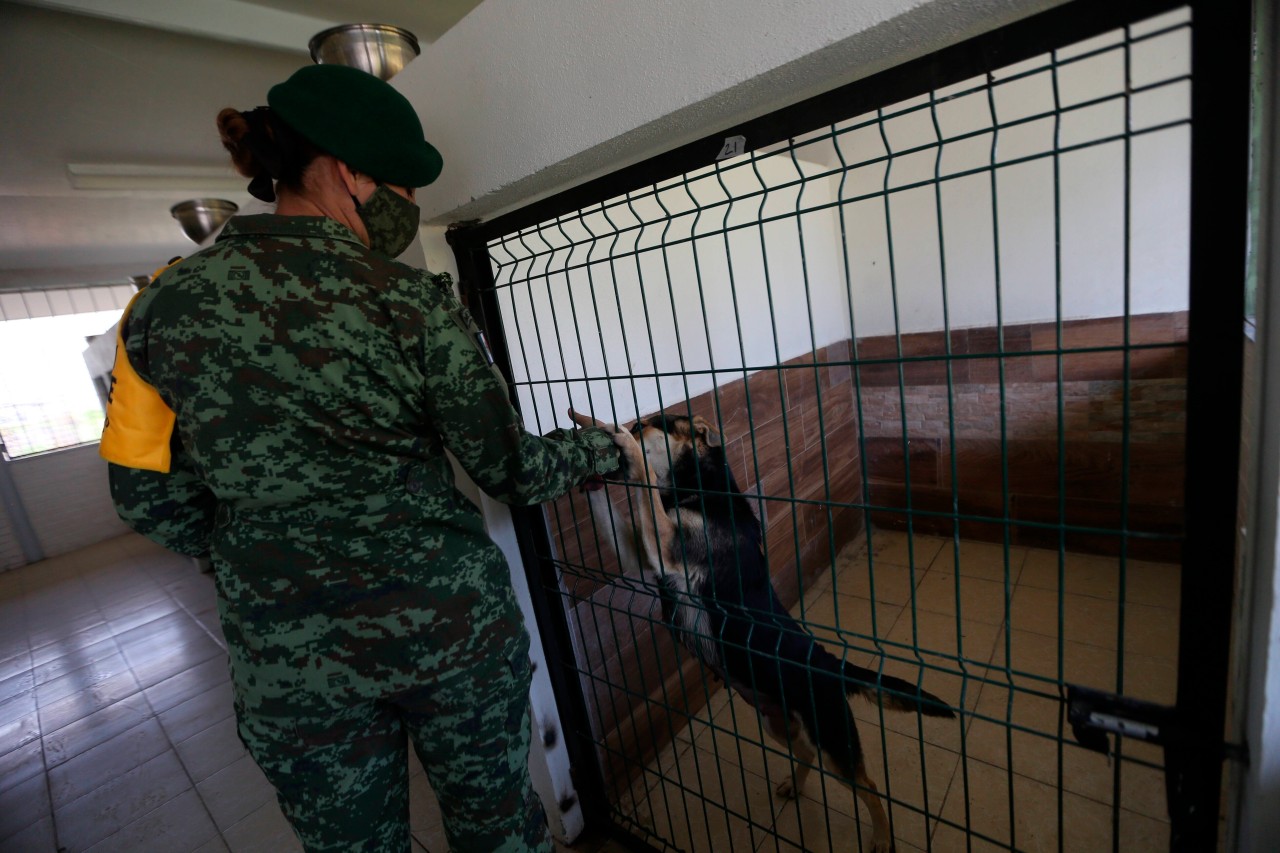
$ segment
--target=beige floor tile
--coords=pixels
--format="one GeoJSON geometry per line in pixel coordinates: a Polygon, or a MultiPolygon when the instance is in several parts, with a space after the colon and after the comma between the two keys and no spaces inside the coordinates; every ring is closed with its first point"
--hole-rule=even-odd
{"type": "MultiPolygon", "coordinates": [[[[933,849],[941,853],[964,850],[972,843],[972,850],[1007,850],[1011,842],[1009,832],[1009,774],[978,762],[970,762],[968,784],[957,774],[943,810],[944,819],[965,827],[964,800],[959,798],[960,790],[969,790],[969,826],[973,833],[997,840],[998,845],[979,837],[969,838],[956,826],[941,824],[933,836],[933,849]]],[[[1059,814],[1056,789],[1014,774],[1013,780],[1016,848],[1028,850],[1059,850],[1057,825],[1059,814]]],[[[1112,848],[1111,806],[1065,792],[1062,797],[1063,850],[1107,850],[1112,848]]],[[[1120,808],[1120,849],[1127,853],[1154,853],[1169,849],[1169,823],[1120,808]]]]}
{"type": "MultiPolygon", "coordinates": [[[[45,770],[42,745],[38,739],[0,754],[0,793],[35,776],[44,774],[45,770]]],[[[0,745],[0,749],[8,749],[7,745],[0,745]]]]}
{"type": "Polygon", "coordinates": [[[928,568],[955,575],[959,566],[959,575],[1004,583],[1007,577],[1010,586],[1018,582],[1029,549],[1018,546],[1010,546],[1007,553],[1003,543],[984,542],[972,540],[960,540],[958,561],[954,541],[947,540],[928,568]]]}
{"type": "MultiPolygon", "coordinates": [[[[953,616],[959,611],[963,619],[999,625],[1006,621],[1006,586],[1003,582],[933,570],[929,570],[916,590],[915,608],[953,616]]],[[[1012,596],[1015,588],[1009,585],[1007,592],[1012,596]]]]}
{"type": "Polygon", "coordinates": [[[839,568],[831,586],[837,594],[855,596],[883,603],[902,605],[910,601],[913,588],[919,585],[926,573],[926,564],[917,563],[915,567],[878,560],[869,565],[863,560],[847,563],[839,568]]]}
{"type": "Polygon", "coordinates": [[[132,672],[127,669],[117,672],[85,689],[73,693],[41,707],[39,711],[40,726],[43,732],[53,732],[82,719],[121,700],[140,692],[140,687],[132,672]]]}
{"type": "Polygon", "coordinates": [[[51,673],[62,674],[117,652],[111,628],[108,624],[102,623],[82,631],[67,635],[38,647],[32,647],[31,662],[38,672],[37,681],[42,682],[56,676],[51,673]],[[45,674],[45,667],[49,667],[50,675],[45,674]]]}
{"type": "Polygon", "coordinates": [[[39,662],[31,672],[37,686],[42,687],[91,665],[114,659],[124,660],[108,628],[104,627],[68,637],[39,651],[39,662]],[[58,653],[56,657],[48,657],[55,649],[58,653]]]}
{"type": "Polygon", "coordinates": [[[1118,606],[1115,602],[1096,597],[1070,593],[1060,594],[1056,589],[1044,589],[1021,583],[1014,594],[1010,621],[1011,627],[1017,630],[1025,630],[1057,638],[1061,619],[1064,640],[1114,649],[1117,643],[1118,619],[1118,606]]]}
{"type": "Polygon", "coordinates": [[[905,531],[876,529],[872,531],[867,538],[870,545],[872,562],[891,563],[904,566],[913,565],[920,570],[927,568],[937,556],[943,547],[952,541],[941,537],[919,534],[910,537],[905,531]]]}
{"type": "Polygon", "coordinates": [[[1061,702],[1014,690],[1012,707],[1008,703],[1009,691],[989,684],[984,691],[974,720],[967,733],[965,748],[969,760],[1000,768],[1012,767],[1015,773],[1056,787],[1061,769],[1064,789],[1101,802],[1110,802],[1114,786],[1112,766],[1107,756],[1084,749],[1075,743],[1071,728],[1063,716],[1060,722],[1061,702]]]}
{"type": "Polygon", "coordinates": [[[766,838],[773,828],[775,805],[772,793],[764,779],[752,773],[745,773],[731,765],[726,765],[704,752],[692,750],[682,757],[679,772],[650,790],[645,800],[638,804],[636,819],[685,851],[751,850],[766,838]]]}
{"type": "Polygon", "coordinates": [[[218,831],[194,790],[189,790],[122,828],[117,832],[89,848],[85,853],[136,853],[143,850],[189,851],[215,839],[220,840],[218,831]]]}
{"type": "Polygon", "coordinates": [[[1120,813],[1120,840],[1119,849],[1125,853],[1163,853],[1170,849],[1170,825],[1168,821],[1153,818],[1122,809],[1120,813]]]}
{"type": "Polygon", "coordinates": [[[32,708],[29,713],[23,714],[8,722],[0,723],[0,742],[7,744],[12,748],[16,749],[38,739],[41,731],[37,712],[32,708]]]}
{"type": "Polygon", "coordinates": [[[151,711],[144,696],[138,693],[93,713],[44,737],[43,741],[47,766],[53,768],[74,757],[140,724],[152,716],[151,711]]]}
{"type": "MultiPolygon", "coordinates": [[[[1018,587],[1014,596],[1011,624],[1016,629],[1026,630],[1052,637],[1058,637],[1060,615],[1066,640],[1111,649],[1118,648],[1120,609],[1117,601],[1070,593],[1061,596],[1056,590],[1043,589],[1022,584],[1018,587]]],[[[1124,649],[1126,655],[1135,654],[1172,661],[1176,659],[1178,636],[1178,612],[1168,608],[1139,604],[1129,604],[1124,607],[1124,649]]]]}
{"type": "MultiPolygon", "coordinates": [[[[824,808],[819,802],[803,797],[782,809],[775,824],[778,837],[777,848],[772,840],[765,842],[759,849],[763,852],[778,849],[785,851],[804,851],[808,853],[846,853],[850,851],[869,851],[873,835],[871,822],[864,808],[856,818],[842,812],[824,808]]],[[[895,850],[899,853],[911,853],[924,849],[895,836],[895,850]]]]}
{"type": "Polygon", "coordinates": [[[18,851],[22,853],[60,853],[55,840],[53,820],[51,816],[46,816],[12,835],[6,836],[0,831],[0,849],[18,851]]]}
{"type": "Polygon", "coordinates": [[[209,690],[229,681],[230,675],[228,663],[225,657],[216,657],[196,665],[145,689],[146,698],[156,713],[160,714],[209,690]]]}
{"type": "MultiPolygon", "coordinates": [[[[7,656],[0,654],[0,680],[4,681],[31,671],[33,666],[28,648],[7,656]]],[[[25,640],[25,629],[20,627],[14,630],[21,631],[25,640]]],[[[0,693],[0,703],[7,697],[4,693],[0,693]]]]}
{"type": "Polygon", "coordinates": [[[442,826],[442,818],[437,799],[429,783],[425,774],[410,774],[410,821],[411,831],[416,835],[442,826]]]}
{"type": "Polygon", "coordinates": [[[55,817],[60,842],[70,850],[83,850],[104,839],[190,789],[190,781],[174,753],[167,751],[144,764],[115,778],[56,810],[55,817]]]}
{"type": "Polygon", "coordinates": [[[443,826],[437,826],[414,835],[415,853],[419,853],[418,847],[430,853],[448,853],[449,848],[443,826]]]}
{"type": "Polygon", "coordinates": [[[1138,604],[1127,604],[1124,611],[1125,635],[1124,653],[1126,657],[1136,655],[1176,662],[1178,649],[1179,612],[1169,608],[1138,604]]]}
{"type": "MultiPolygon", "coordinates": [[[[953,782],[942,812],[944,819],[966,827],[965,805],[968,804],[967,827],[999,845],[1014,846],[1020,850],[1057,850],[1059,837],[1059,792],[1053,787],[973,759],[967,763],[967,779],[959,776],[953,782]],[[1010,792],[1011,788],[1013,808],[1010,818],[1010,792]]],[[[1112,848],[1111,809],[1101,803],[1064,791],[1061,795],[1062,848],[1071,851],[1100,851],[1112,848]]],[[[938,850],[957,849],[959,829],[942,824],[933,837],[938,850]]],[[[974,848],[991,849],[986,844],[974,848]]]]}
{"type": "MultiPolygon", "coordinates": [[[[922,687],[955,708],[973,709],[977,704],[987,670],[985,662],[989,659],[998,631],[997,626],[964,620],[960,625],[960,644],[957,648],[957,629],[954,617],[918,610],[913,621],[908,611],[900,617],[889,637],[888,654],[883,665],[883,673],[922,687]],[[957,655],[958,648],[966,659],[962,664],[957,655]]],[[[958,752],[962,727],[969,724],[966,714],[951,720],[928,716],[922,719],[915,713],[886,710],[860,698],[853,701],[853,711],[858,720],[916,738],[922,727],[925,741],[958,752]]]]}
{"type": "MultiPolygon", "coordinates": [[[[1165,775],[1162,769],[1150,767],[1127,761],[1121,761],[1120,804],[1125,812],[1167,824],[1169,818],[1166,795],[1165,775]]],[[[1126,756],[1133,751],[1127,742],[1124,747],[1126,756]]],[[[1122,838],[1124,828],[1122,820],[1122,838]]]]}
{"type": "Polygon", "coordinates": [[[802,617],[798,608],[792,610],[797,619],[802,619],[805,627],[838,657],[845,657],[844,652],[848,652],[846,659],[864,667],[875,653],[876,639],[887,638],[902,611],[902,605],[882,603],[874,607],[869,599],[827,591],[809,604],[802,617]]]}
{"type": "MultiPolygon", "coordinates": [[[[886,798],[885,805],[891,819],[895,839],[921,849],[927,848],[927,839],[936,822],[933,818],[941,812],[960,760],[959,754],[925,742],[922,746],[918,736],[910,736],[891,731],[884,732],[884,746],[878,732],[870,731],[861,736],[869,776],[886,798]],[[920,772],[922,752],[926,773],[920,772]],[[889,759],[884,758],[886,745],[889,759]]],[[[864,809],[861,816],[868,817],[864,809]]]]}
{"type": "Polygon", "coordinates": [[[51,811],[46,780],[41,776],[31,778],[24,782],[13,785],[0,792],[0,842],[17,834],[49,815],[51,811]]]}
{"type": "MultiPolygon", "coordinates": [[[[120,681],[134,681],[128,662],[122,654],[117,652],[108,654],[98,654],[97,659],[55,677],[49,678],[38,685],[36,695],[40,707],[45,708],[64,698],[90,691],[100,686],[120,681]]],[[[45,672],[42,667],[36,671],[45,672]]]]}
{"type": "Polygon", "coordinates": [[[1117,655],[1114,649],[1069,641],[1064,641],[1060,650],[1058,637],[1015,628],[1007,636],[1003,629],[997,638],[991,661],[991,678],[997,682],[1011,681],[1018,686],[1043,692],[1056,692],[1059,681],[1059,656],[1061,652],[1061,681],[1110,691],[1115,689],[1117,655]],[[1006,658],[1010,664],[1006,673],[1006,658]]]}
{"type": "Polygon", "coordinates": [[[57,809],[109,782],[124,775],[154,758],[170,750],[170,744],[156,720],[150,719],[49,770],[48,777],[53,806],[57,809]]]}
{"type": "MultiPolygon", "coordinates": [[[[765,732],[755,709],[739,698],[717,715],[714,729],[704,729],[696,736],[694,746],[701,758],[741,769],[765,781],[767,789],[773,790],[783,781],[790,778],[798,767],[790,752],[789,745],[778,742],[765,732]]],[[[812,777],[811,784],[818,784],[812,777]]]]}
{"type": "MultiPolygon", "coordinates": [[[[1060,567],[1066,592],[1118,601],[1122,566],[1118,557],[1066,553],[1060,556],[1058,551],[1029,548],[1021,582],[1031,586],[1054,590],[1058,589],[1060,567]]],[[[1176,564],[1127,559],[1124,565],[1125,602],[1172,608],[1177,608],[1180,598],[1180,567],[1176,564]]]]}
{"type": "Polygon", "coordinates": [[[235,717],[226,717],[218,722],[183,741],[176,743],[175,747],[180,759],[194,782],[200,783],[248,754],[238,736],[235,717]]]}
{"type": "Polygon", "coordinates": [[[1124,695],[1162,704],[1171,705],[1176,702],[1177,682],[1177,664],[1175,659],[1160,657],[1150,657],[1139,654],[1126,652],[1124,663],[1124,695]]]}
{"type": "MultiPolygon", "coordinates": [[[[0,703],[0,732],[5,731],[2,727],[12,724],[17,721],[34,715],[38,707],[37,695],[35,691],[29,689],[23,692],[17,693],[0,703]]],[[[5,740],[6,744],[18,745],[14,740],[5,740]]]]}
{"type": "Polygon", "coordinates": [[[226,680],[159,714],[160,723],[175,744],[187,739],[215,724],[233,717],[234,713],[233,689],[230,681],[226,680]]]}
{"type": "Polygon", "coordinates": [[[1176,609],[1180,606],[1180,586],[1181,568],[1178,564],[1133,560],[1129,560],[1126,567],[1126,601],[1176,609]]]}
{"type": "Polygon", "coordinates": [[[265,804],[272,804],[276,802],[274,789],[251,758],[246,754],[228,766],[197,784],[198,791],[219,829],[224,832],[265,804]]]}
{"type": "Polygon", "coordinates": [[[1065,591],[1074,594],[1087,595],[1115,600],[1119,586],[1119,561],[1116,557],[1058,552],[1054,550],[1031,548],[1028,552],[1020,582],[1026,585],[1049,590],[1059,590],[1061,582],[1065,591]]]}
{"type": "Polygon", "coordinates": [[[303,847],[275,801],[271,801],[260,806],[247,816],[223,831],[223,837],[231,853],[301,853],[303,847]]]}

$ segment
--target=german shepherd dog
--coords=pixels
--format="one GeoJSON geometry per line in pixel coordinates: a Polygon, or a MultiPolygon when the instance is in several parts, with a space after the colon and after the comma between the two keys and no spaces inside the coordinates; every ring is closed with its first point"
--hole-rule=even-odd
{"type": "Polygon", "coordinates": [[[614,545],[624,571],[641,571],[658,584],[664,617],[679,643],[756,709],[771,736],[792,752],[799,765],[794,775],[776,787],[777,796],[795,798],[820,749],[827,764],[867,807],[873,823],[872,853],[889,853],[893,848],[888,819],[867,769],[847,696],[858,695],[892,709],[950,718],[955,714],[942,700],[909,682],[854,665],[831,654],[790,615],[772,588],[759,520],[734,479],[718,436],[703,418],[660,415],[638,421],[628,431],[570,410],[569,415],[578,425],[608,428],[622,452],[622,468],[610,479],[637,487],[639,501],[625,520],[617,513],[603,488],[588,489],[591,509],[600,538],[614,545]]]}

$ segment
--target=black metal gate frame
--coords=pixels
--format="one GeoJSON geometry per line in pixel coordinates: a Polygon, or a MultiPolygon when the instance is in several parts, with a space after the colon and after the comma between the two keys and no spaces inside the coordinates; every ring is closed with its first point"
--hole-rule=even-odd
{"type": "MultiPolygon", "coordinates": [[[[1246,0],[1077,0],[707,137],[484,223],[465,223],[449,230],[465,298],[487,331],[497,363],[510,383],[513,377],[487,246],[491,240],[715,162],[726,137],[743,136],[753,151],[882,106],[936,90],[1173,9],[1191,8],[1191,153],[1185,535],[1183,546],[1176,705],[1172,708],[1106,709],[1123,720],[1127,710],[1158,731],[1154,739],[1165,746],[1172,851],[1203,851],[1217,847],[1225,735],[1237,517],[1237,477],[1240,440],[1247,193],[1251,9],[1246,0]]],[[[603,778],[593,750],[586,702],[574,675],[577,667],[567,615],[557,600],[534,593],[534,605],[566,731],[576,785],[589,826],[642,849],[644,845],[609,821],[603,778]]],[[[551,552],[549,535],[539,509],[514,509],[518,539],[532,589],[555,589],[555,565],[540,556],[551,552]]]]}

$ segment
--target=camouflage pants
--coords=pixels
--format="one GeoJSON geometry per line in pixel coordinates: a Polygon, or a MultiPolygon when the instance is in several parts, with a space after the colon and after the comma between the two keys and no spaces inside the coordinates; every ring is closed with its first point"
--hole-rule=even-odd
{"type": "Polygon", "coordinates": [[[436,794],[451,851],[536,851],[550,853],[552,846],[542,806],[532,788],[527,767],[530,732],[528,691],[531,675],[523,643],[517,655],[429,684],[414,692],[365,703],[327,707],[318,702],[287,717],[264,716],[237,697],[238,728],[242,740],[277,792],[280,805],[308,853],[323,851],[411,851],[409,818],[408,743],[411,739],[436,794]]]}

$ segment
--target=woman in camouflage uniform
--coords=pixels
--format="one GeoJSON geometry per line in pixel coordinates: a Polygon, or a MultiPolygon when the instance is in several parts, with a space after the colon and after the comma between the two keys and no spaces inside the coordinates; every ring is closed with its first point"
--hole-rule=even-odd
{"type": "MultiPolygon", "coordinates": [[[[504,560],[472,503],[455,489],[446,449],[489,496],[517,505],[554,499],[591,474],[609,473],[619,464],[612,438],[598,429],[540,437],[525,432],[449,279],[394,262],[419,226],[413,189],[433,182],[442,167],[410,104],[388,84],[353,68],[312,65],[269,91],[269,108],[218,115],[223,141],[256,196],[278,200],[277,213],[232,218],[214,245],[169,268],[138,296],[123,321],[116,375],[157,390],[172,426],[159,428],[167,462],[145,471],[121,452],[110,469],[118,512],[133,528],[176,552],[213,558],[221,620],[228,644],[240,736],[278,792],[281,806],[308,850],[409,851],[407,741],[411,738],[437,793],[452,850],[550,850],[545,818],[527,777],[529,647],[504,560]]],[[[125,425],[128,413],[111,410],[108,420],[125,425]]]]}

